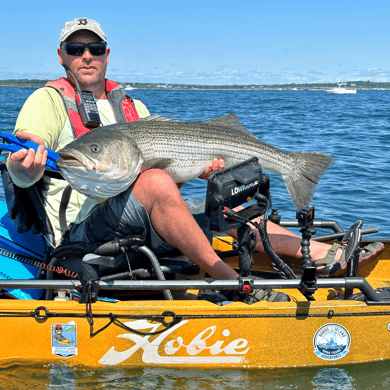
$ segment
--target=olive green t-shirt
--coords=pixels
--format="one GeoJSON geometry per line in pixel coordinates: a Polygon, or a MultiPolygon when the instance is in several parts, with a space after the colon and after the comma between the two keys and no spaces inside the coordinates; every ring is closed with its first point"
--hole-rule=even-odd
{"type": "MultiPolygon", "coordinates": [[[[63,147],[75,138],[69,118],[60,94],[55,89],[45,87],[37,90],[28,98],[19,114],[16,124],[14,133],[22,131],[39,135],[44,141],[47,148],[55,151],[63,147]]],[[[61,238],[61,233],[59,223],[59,208],[62,195],[64,189],[68,183],[64,180],[59,180],[46,177],[44,177],[45,184],[44,188],[45,208],[54,230],[57,245],[61,238]]],[[[71,196],[66,212],[67,222],[70,223],[74,222],[79,223],[88,217],[92,211],[94,207],[104,200],[100,198],[89,198],[73,190],[71,196]]],[[[101,121],[103,125],[107,125],[116,123],[113,110],[108,100],[97,99],[97,104],[101,121]]],[[[138,100],[134,100],[135,106],[140,118],[150,116],[149,112],[144,104],[138,100]]],[[[9,170],[12,178],[15,184],[20,187],[28,187],[32,183],[25,183],[17,177],[9,170]]]]}

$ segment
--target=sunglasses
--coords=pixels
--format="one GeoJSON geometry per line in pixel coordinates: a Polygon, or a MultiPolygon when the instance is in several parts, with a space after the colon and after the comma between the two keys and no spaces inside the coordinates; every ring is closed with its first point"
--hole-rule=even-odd
{"type": "Polygon", "coordinates": [[[80,42],[72,42],[66,43],[66,42],[61,44],[61,49],[67,51],[65,52],[69,55],[76,56],[82,56],[85,51],[87,47],[91,55],[96,56],[104,55],[106,52],[106,44],[103,42],[82,43],[80,42]]]}

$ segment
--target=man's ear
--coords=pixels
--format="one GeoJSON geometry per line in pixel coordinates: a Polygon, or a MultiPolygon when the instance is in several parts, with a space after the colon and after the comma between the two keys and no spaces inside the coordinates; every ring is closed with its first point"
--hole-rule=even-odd
{"type": "Polygon", "coordinates": [[[110,49],[111,48],[107,47],[106,51],[107,65],[109,63],[109,59],[110,49]]]}
{"type": "Polygon", "coordinates": [[[59,57],[59,61],[62,66],[63,63],[63,53],[62,49],[58,48],[57,51],[59,57]]]}

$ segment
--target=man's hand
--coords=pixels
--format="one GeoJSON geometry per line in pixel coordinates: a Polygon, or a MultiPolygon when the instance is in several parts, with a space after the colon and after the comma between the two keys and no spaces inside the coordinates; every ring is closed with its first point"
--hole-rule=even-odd
{"type": "Polygon", "coordinates": [[[207,165],[205,171],[198,177],[201,179],[207,180],[212,173],[222,170],[225,168],[225,161],[223,158],[217,159],[219,158],[214,158],[212,161],[212,163],[207,165]]]}
{"type": "Polygon", "coordinates": [[[29,133],[23,132],[19,132],[15,134],[18,138],[32,141],[40,145],[36,152],[32,149],[22,149],[17,152],[12,153],[9,160],[9,167],[14,174],[23,181],[30,183],[34,183],[41,178],[44,171],[48,153],[45,149],[45,145],[43,139],[39,136],[29,133]]]}

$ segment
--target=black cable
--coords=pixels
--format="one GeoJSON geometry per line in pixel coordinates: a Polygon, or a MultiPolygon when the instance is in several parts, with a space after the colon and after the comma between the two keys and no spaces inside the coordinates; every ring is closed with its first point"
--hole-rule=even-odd
{"type": "Polygon", "coordinates": [[[271,259],[276,267],[281,273],[284,276],[289,279],[296,279],[297,277],[291,269],[277,254],[272,247],[268,236],[266,224],[267,224],[267,220],[265,217],[261,220],[259,224],[250,220],[239,215],[231,209],[227,208],[223,211],[228,217],[242,220],[256,227],[259,232],[264,249],[266,253],[271,259]]]}
{"type": "Polygon", "coordinates": [[[284,262],[277,254],[272,247],[268,236],[267,231],[266,225],[267,223],[267,219],[263,218],[260,223],[260,225],[258,229],[260,234],[261,240],[263,244],[264,249],[267,254],[271,259],[279,270],[284,275],[289,279],[296,279],[297,277],[288,265],[284,263],[284,262]]]}

